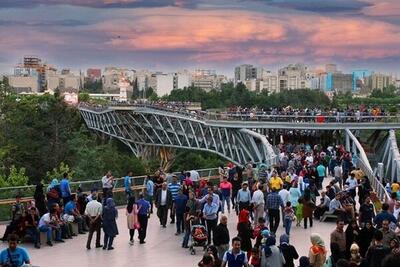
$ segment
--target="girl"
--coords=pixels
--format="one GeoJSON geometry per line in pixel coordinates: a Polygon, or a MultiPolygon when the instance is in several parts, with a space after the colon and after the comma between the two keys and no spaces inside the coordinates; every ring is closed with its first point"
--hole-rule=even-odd
{"type": "Polygon", "coordinates": [[[296,226],[299,227],[303,218],[303,199],[301,196],[298,201],[298,205],[296,209],[296,214],[297,222],[296,226]]]}
{"type": "Polygon", "coordinates": [[[135,202],[135,197],[133,196],[131,196],[128,201],[127,208],[126,207],[127,225],[129,230],[130,238],[129,244],[132,245],[134,244],[134,235],[135,229],[139,230],[140,229],[140,225],[138,219],[138,210],[139,210],[136,203],[135,202]]]}

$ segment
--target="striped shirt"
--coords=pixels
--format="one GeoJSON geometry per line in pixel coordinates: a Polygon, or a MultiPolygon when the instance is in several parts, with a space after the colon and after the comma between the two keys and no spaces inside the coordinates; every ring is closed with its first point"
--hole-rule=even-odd
{"type": "Polygon", "coordinates": [[[181,187],[182,186],[178,183],[172,183],[168,184],[168,189],[171,193],[172,196],[172,200],[176,200],[175,199],[178,194],[181,187]]]}

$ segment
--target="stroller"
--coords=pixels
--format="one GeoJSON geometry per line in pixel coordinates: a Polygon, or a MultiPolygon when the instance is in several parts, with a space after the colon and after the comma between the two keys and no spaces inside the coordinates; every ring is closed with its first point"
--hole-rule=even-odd
{"type": "Polygon", "coordinates": [[[196,254],[195,247],[203,247],[204,250],[208,249],[207,248],[208,234],[206,226],[202,225],[199,221],[193,222],[191,220],[191,228],[190,226],[191,232],[191,244],[189,248],[191,255],[195,255],[196,254]]]}

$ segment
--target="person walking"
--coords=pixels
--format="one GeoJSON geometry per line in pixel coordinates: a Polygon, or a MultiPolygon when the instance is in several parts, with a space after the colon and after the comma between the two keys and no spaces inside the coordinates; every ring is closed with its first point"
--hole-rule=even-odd
{"type": "Polygon", "coordinates": [[[230,200],[232,196],[232,185],[228,180],[227,176],[223,174],[222,179],[222,180],[219,186],[220,189],[222,194],[221,202],[222,206],[221,204],[222,213],[226,212],[225,211],[225,202],[228,210],[228,213],[230,213],[230,200]]]}
{"type": "Polygon", "coordinates": [[[282,234],[280,237],[280,243],[279,248],[283,255],[285,260],[285,265],[284,263],[283,267],[294,267],[294,260],[299,258],[298,252],[297,251],[295,247],[289,243],[289,236],[285,234],[282,234]]]}
{"type": "Polygon", "coordinates": [[[150,212],[152,215],[153,211],[153,207],[154,193],[155,185],[152,179],[148,174],[145,181],[145,198],[150,204],[150,212]]]}
{"type": "Polygon", "coordinates": [[[323,267],[324,264],[326,260],[326,256],[327,252],[325,246],[325,244],[320,235],[316,233],[312,233],[310,237],[310,238],[312,245],[309,251],[309,255],[310,265],[314,267],[323,267]]]}
{"type": "Polygon", "coordinates": [[[138,210],[138,221],[140,226],[139,231],[139,238],[140,244],[144,244],[147,233],[147,230],[148,220],[150,217],[150,204],[146,199],[145,201],[143,193],[139,193],[139,199],[136,204],[137,204],[138,210]]]}
{"type": "Polygon", "coordinates": [[[89,224],[89,232],[86,247],[89,251],[91,248],[90,246],[94,231],[95,233],[96,231],[96,248],[98,248],[102,246],[100,243],[101,231],[101,223],[102,207],[101,203],[97,201],[97,195],[92,195],[92,200],[86,205],[85,214],[87,216],[89,224]]]}
{"type": "Polygon", "coordinates": [[[249,211],[245,209],[243,209],[239,214],[239,221],[237,226],[238,234],[237,236],[241,238],[241,250],[246,252],[247,253],[247,257],[250,258],[252,246],[251,238],[253,237],[253,230],[251,226],[251,224],[249,220],[249,211]]]}
{"type": "Polygon", "coordinates": [[[241,250],[241,241],[240,237],[234,237],[232,240],[232,249],[225,252],[222,262],[222,267],[249,267],[248,260],[246,253],[241,250]]]}
{"type": "Polygon", "coordinates": [[[111,245],[113,245],[113,241],[116,236],[117,234],[118,236],[118,229],[116,221],[116,219],[118,216],[118,212],[116,208],[115,207],[115,203],[113,199],[111,198],[107,198],[105,202],[106,202],[106,204],[103,210],[102,217],[103,221],[104,241],[103,249],[113,250],[115,248],[111,245]]]}
{"type": "Polygon", "coordinates": [[[266,238],[266,240],[265,245],[262,246],[261,251],[261,262],[260,267],[267,267],[271,266],[276,267],[282,267],[285,263],[285,259],[279,248],[276,245],[276,241],[275,237],[272,235],[266,238]]]}
{"type": "Polygon", "coordinates": [[[211,235],[214,229],[217,224],[218,214],[217,216],[218,211],[218,207],[217,204],[213,203],[213,197],[208,195],[207,202],[204,206],[203,211],[203,216],[206,222],[208,238],[208,246],[211,242],[211,235]]]}
{"type": "Polygon", "coordinates": [[[266,205],[268,212],[270,227],[271,232],[276,233],[280,220],[280,208],[284,207],[282,199],[277,192],[276,189],[272,189],[272,192],[267,196],[266,205]]]}
{"type": "Polygon", "coordinates": [[[129,230],[130,240],[129,238],[129,243],[130,245],[134,245],[134,231],[140,229],[140,225],[138,221],[138,208],[136,203],[135,202],[135,198],[136,197],[132,196],[128,199],[128,202],[126,210],[127,222],[127,226],[129,230]]]}
{"type": "Polygon", "coordinates": [[[70,184],[69,180],[68,173],[64,173],[63,176],[63,178],[60,183],[61,197],[62,197],[64,206],[71,200],[71,193],[70,184]]]}
{"type": "Polygon", "coordinates": [[[163,182],[162,187],[157,190],[156,198],[155,198],[157,210],[157,215],[160,221],[160,225],[164,228],[166,228],[167,218],[168,214],[168,210],[172,205],[172,197],[171,193],[168,189],[167,187],[167,183],[163,182]]]}
{"type": "Polygon", "coordinates": [[[263,189],[264,186],[261,184],[259,184],[257,189],[253,194],[252,199],[251,201],[253,205],[254,215],[254,223],[255,225],[258,223],[258,219],[262,217],[264,217],[264,209],[265,205],[263,189]]]}
{"type": "Polygon", "coordinates": [[[229,248],[229,243],[230,239],[229,232],[227,225],[227,218],[224,214],[220,219],[220,224],[217,225],[214,230],[213,243],[216,247],[218,251],[218,256],[221,261],[225,253],[229,248]]]}
{"type": "Polygon", "coordinates": [[[26,249],[21,247],[18,247],[18,240],[19,240],[18,236],[14,234],[10,234],[8,237],[8,248],[4,249],[5,250],[0,251],[0,266],[10,266],[12,267],[17,266],[17,267],[29,265],[30,267],[31,261],[30,257],[26,249]]]}
{"type": "Polygon", "coordinates": [[[175,206],[176,216],[176,225],[177,233],[176,231],[175,235],[178,235],[184,232],[184,217],[185,209],[187,204],[188,198],[188,196],[184,195],[183,192],[182,187],[180,190],[179,188],[178,194],[175,198],[174,202],[175,206]]]}

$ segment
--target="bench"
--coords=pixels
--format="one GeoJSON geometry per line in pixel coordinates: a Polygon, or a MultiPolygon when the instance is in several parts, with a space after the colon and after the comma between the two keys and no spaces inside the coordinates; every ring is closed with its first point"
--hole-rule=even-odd
{"type": "Polygon", "coordinates": [[[336,219],[337,221],[338,216],[334,214],[334,211],[332,212],[327,211],[325,212],[324,213],[320,219],[320,222],[324,222],[325,220],[329,218],[330,219],[336,219]]]}

